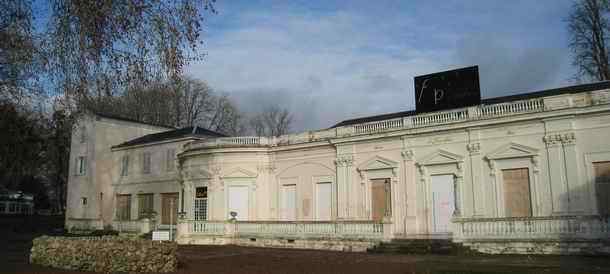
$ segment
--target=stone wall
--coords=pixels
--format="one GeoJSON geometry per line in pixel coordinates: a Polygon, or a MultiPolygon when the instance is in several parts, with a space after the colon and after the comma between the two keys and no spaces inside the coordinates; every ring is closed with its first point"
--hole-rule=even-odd
{"type": "Polygon", "coordinates": [[[100,237],[56,237],[42,236],[33,240],[33,245],[30,256],[30,263],[57,268],[84,271],[90,271],[110,273],[119,272],[172,272],[176,270],[178,265],[176,253],[178,244],[166,242],[155,242],[147,240],[108,236],[100,237]]]}
{"type": "Polygon", "coordinates": [[[482,253],[493,254],[536,254],[559,255],[587,255],[606,256],[610,255],[610,241],[605,240],[571,240],[569,241],[551,240],[523,239],[521,240],[483,240],[468,242],[463,242],[462,244],[482,253]]]}

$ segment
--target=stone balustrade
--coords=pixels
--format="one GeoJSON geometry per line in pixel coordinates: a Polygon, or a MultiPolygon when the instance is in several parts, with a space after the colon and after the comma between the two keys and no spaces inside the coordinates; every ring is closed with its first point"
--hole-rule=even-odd
{"type": "Polygon", "coordinates": [[[364,221],[336,222],[287,222],[265,221],[227,222],[204,221],[184,220],[180,222],[188,227],[185,232],[190,234],[209,235],[223,235],[229,237],[234,236],[246,238],[251,237],[261,237],[272,238],[276,237],[311,238],[340,239],[380,239],[384,237],[384,226],[389,224],[384,224],[364,221]]]}
{"type": "Polygon", "coordinates": [[[510,218],[456,218],[452,220],[454,228],[452,229],[454,240],[458,241],[481,240],[508,240],[531,239],[546,239],[559,240],[566,239],[606,239],[610,238],[610,220],[607,218],[601,218],[597,216],[550,216],[546,217],[510,218]]]}
{"type": "Polygon", "coordinates": [[[113,220],[112,225],[113,229],[120,232],[137,233],[147,233],[153,230],[154,226],[154,221],[149,219],[145,218],[138,220],[113,220]]]}
{"type": "Polygon", "coordinates": [[[302,143],[343,137],[426,127],[487,119],[491,119],[522,114],[558,110],[574,107],[581,107],[587,105],[596,105],[610,103],[610,90],[592,92],[591,94],[581,93],[539,98],[502,103],[483,105],[437,112],[420,114],[398,118],[345,126],[324,130],[303,132],[298,134],[283,135],[278,137],[226,137],[192,142],[185,144],[185,150],[214,147],[248,147],[273,146],[302,143]]]}
{"type": "Polygon", "coordinates": [[[204,221],[184,220],[188,225],[188,233],[194,233],[214,235],[224,235],[226,231],[225,230],[227,223],[223,221],[204,221]]]}
{"type": "Polygon", "coordinates": [[[353,130],[356,134],[383,131],[391,129],[403,128],[403,121],[402,117],[397,119],[393,119],[367,123],[359,124],[353,126],[353,130]]]}
{"type": "Polygon", "coordinates": [[[103,224],[101,220],[100,219],[96,219],[74,218],[69,218],[66,223],[66,229],[71,230],[82,230],[101,229],[103,228],[103,224]]]}

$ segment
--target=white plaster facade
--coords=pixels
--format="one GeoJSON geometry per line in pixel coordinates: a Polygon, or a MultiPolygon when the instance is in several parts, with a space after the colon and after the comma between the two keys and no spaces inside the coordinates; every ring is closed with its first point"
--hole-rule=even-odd
{"type": "MultiPolygon", "coordinates": [[[[94,197],[86,208],[77,203],[80,196],[97,197],[101,191],[112,197],[119,193],[149,193],[179,192],[183,218],[178,225],[178,242],[183,243],[230,243],[253,244],[258,239],[296,240],[303,247],[328,246],[311,244],[320,241],[337,246],[336,242],[359,242],[348,246],[360,250],[370,242],[407,237],[448,237],[486,252],[511,253],[565,253],[569,249],[536,246],[536,240],[554,244],[578,242],[581,251],[582,240],[595,242],[610,237],[607,217],[599,214],[593,163],[610,161],[610,84],[606,82],[594,85],[567,87],[556,93],[547,92],[497,103],[353,124],[277,137],[233,137],[178,140],[112,150],[112,146],[147,133],[163,130],[157,127],[138,125],[132,128],[114,120],[85,118],[82,123],[89,130],[96,130],[93,139],[83,144],[77,141],[78,131],[73,134],[72,159],[84,153],[91,157],[89,183],[80,176],[71,176],[69,184],[67,226],[83,224],[78,219],[112,223],[114,206],[110,198],[100,204],[94,197]],[[176,149],[178,162],[174,172],[159,171],[148,176],[121,177],[118,170],[121,155],[141,150],[164,151],[170,146],[176,149]],[[506,211],[509,198],[502,173],[514,169],[526,170],[528,184],[529,216],[510,217],[506,211]],[[384,219],[373,221],[376,209],[374,183],[386,179],[388,193],[384,219]],[[247,211],[237,217],[238,222],[228,222],[231,204],[230,189],[248,192],[239,199],[247,205],[247,211]],[[450,224],[446,232],[438,224],[443,204],[437,204],[442,191],[452,194],[450,224]],[[195,189],[207,186],[207,217],[194,221],[195,189]],[[320,207],[320,184],[331,184],[330,221],[320,207]],[[438,188],[435,175],[453,179],[451,184],[438,188]],[[288,203],[285,198],[286,188],[295,192],[288,203]],[[295,213],[285,214],[287,202],[295,213]],[[528,246],[521,249],[513,246],[528,246]]],[[[595,252],[610,252],[607,245],[601,245],[595,252]]],[[[267,240],[264,245],[273,245],[267,240]]]]}

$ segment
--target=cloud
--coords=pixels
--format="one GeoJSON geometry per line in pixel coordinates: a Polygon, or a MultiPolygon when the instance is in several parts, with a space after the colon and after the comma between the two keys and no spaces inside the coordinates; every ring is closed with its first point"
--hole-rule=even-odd
{"type": "MultiPolygon", "coordinates": [[[[512,32],[481,28],[477,32],[455,33],[456,26],[443,29],[442,15],[435,14],[433,18],[419,18],[415,11],[427,9],[416,9],[406,16],[396,12],[382,18],[377,12],[370,14],[349,10],[314,12],[297,7],[270,10],[247,9],[234,16],[225,16],[221,20],[230,21],[211,34],[206,45],[207,56],[204,62],[191,65],[189,74],[207,81],[217,90],[228,93],[244,111],[250,113],[258,111],[268,104],[278,104],[291,110],[295,117],[293,130],[298,131],[328,127],[344,119],[414,109],[413,76],[475,64],[480,64],[483,97],[501,96],[513,91],[530,91],[566,82],[566,56],[562,47],[550,46],[532,46],[512,32]]],[[[460,20],[458,15],[451,14],[451,20],[460,20]]],[[[494,16],[482,16],[487,20],[494,16]]],[[[442,12],[452,12],[447,8],[442,12]]]]}

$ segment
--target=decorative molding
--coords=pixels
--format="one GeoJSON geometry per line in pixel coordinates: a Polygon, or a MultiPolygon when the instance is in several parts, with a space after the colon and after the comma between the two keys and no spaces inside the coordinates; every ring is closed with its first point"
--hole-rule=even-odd
{"type": "Polygon", "coordinates": [[[574,133],[572,132],[568,132],[570,133],[566,133],[560,136],[561,143],[565,146],[575,145],[576,143],[576,138],[574,133]]]}
{"type": "Polygon", "coordinates": [[[425,165],[423,166],[429,165],[450,164],[454,164],[465,161],[463,156],[453,153],[440,149],[425,157],[420,161],[418,161],[418,165],[425,165]]]}
{"type": "Polygon", "coordinates": [[[486,159],[491,160],[505,159],[514,158],[533,157],[539,155],[539,150],[535,148],[523,145],[516,143],[512,142],[502,146],[490,153],[485,156],[486,159]]]}
{"type": "Polygon", "coordinates": [[[222,175],[221,178],[256,178],[258,175],[258,173],[244,169],[243,168],[237,167],[222,175]]]}
{"type": "Polygon", "coordinates": [[[275,173],[275,172],[277,169],[276,165],[272,163],[270,164],[261,164],[257,166],[257,170],[261,173],[265,172],[271,174],[275,173]]]}
{"type": "Polygon", "coordinates": [[[553,147],[559,145],[561,141],[561,135],[559,134],[554,134],[552,135],[547,135],[543,137],[543,141],[546,145],[548,147],[553,147]]]}
{"type": "Polygon", "coordinates": [[[414,153],[413,151],[409,149],[410,150],[405,150],[401,151],[401,155],[403,159],[403,160],[408,161],[413,161],[414,159],[414,153]]]}
{"type": "Polygon", "coordinates": [[[340,155],[342,156],[338,156],[335,161],[335,165],[339,167],[343,167],[352,166],[354,162],[354,158],[353,155],[340,155]]]}
{"type": "Polygon", "coordinates": [[[389,169],[397,168],[399,163],[390,159],[379,156],[376,156],[372,158],[359,165],[357,168],[358,171],[370,170],[389,169]]]}
{"type": "Polygon", "coordinates": [[[477,142],[475,143],[466,144],[468,145],[466,147],[470,154],[471,155],[478,155],[480,153],[480,149],[481,149],[480,143],[477,142]]]}

